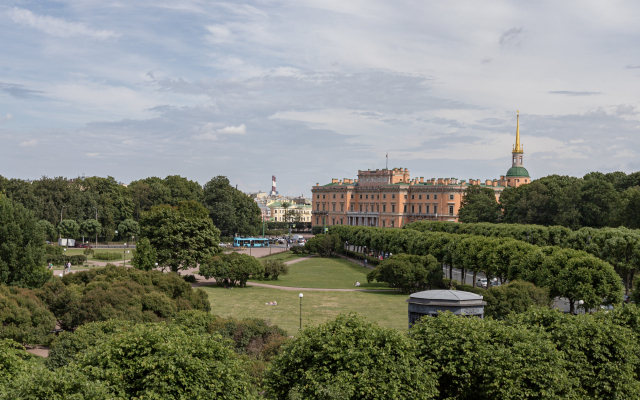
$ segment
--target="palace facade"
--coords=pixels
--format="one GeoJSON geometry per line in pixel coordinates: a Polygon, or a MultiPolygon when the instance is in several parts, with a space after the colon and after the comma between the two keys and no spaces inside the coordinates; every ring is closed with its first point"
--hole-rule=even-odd
{"type": "Polygon", "coordinates": [[[466,181],[455,178],[433,178],[426,180],[422,177],[412,179],[407,168],[382,169],[358,171],[358,179],[332,179],[332,182],[324,185],[317,184],[312,187],[312,225],[347,225],[389,227],[401,227],[408,223],[419,220],[448,221],[457,222],[459,209],[464,191],[471,185],[493,188],[497,200],[505,188],[511,186],[515,187],[530,183],[531,179],[523,164],[523,148],[520,141],[518,114],[517,120],[516,141],[512,151],[512,166],[506,174],[497,179],[483,181],[474,179],[466,181]]]}

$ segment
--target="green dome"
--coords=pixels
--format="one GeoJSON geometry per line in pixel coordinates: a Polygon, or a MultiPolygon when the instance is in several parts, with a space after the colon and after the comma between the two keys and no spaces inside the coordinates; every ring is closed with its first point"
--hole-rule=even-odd
{"type": "Polygon", "coordinates": [[[506,175],[508,177],[530,177],[528,171],[523,167],[511,167],[508,171],[506,175]]]}

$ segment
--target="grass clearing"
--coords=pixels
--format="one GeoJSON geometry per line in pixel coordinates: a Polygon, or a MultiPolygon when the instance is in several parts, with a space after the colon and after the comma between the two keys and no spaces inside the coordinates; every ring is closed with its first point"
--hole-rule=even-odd
{"type": "Polygon", "coordinates": [[[389,289],[388,284],[375,282],[367,283],[366,276],[371,270],[350,261],[338,257],[326,258],[315,257],[289,265],[289,274],[280,276],[277,281],[267,280],[261,282],[280,286],[310,288],[347,289],[355,289],[354,285],[357,281],[360,282],[360,289],[389,289]]]}
{"type": "MultiPolygon", "coordinates": [[[[356,313],[370,321],[375,322],[384,327],[407,330],[407,296],[393,292],[339,292],[301,291],[305,295],[302,299],[302,318],[303,326],[311,326],[320,324],[334,318],[339,314],[356,313]]],[[[259,318],[268,320],[273,324],[280,326],[292,335],[297,332],[300,322],[300,300],[298,296],[299,292],[259,287],[253,287],[226,289],[213,286],[201,288],[207,292],[212,309],[212,313],[223,317],[232,316],[236,318],[259,318]],[[277,300],[278,306],[264,305],[277,300]]]]}

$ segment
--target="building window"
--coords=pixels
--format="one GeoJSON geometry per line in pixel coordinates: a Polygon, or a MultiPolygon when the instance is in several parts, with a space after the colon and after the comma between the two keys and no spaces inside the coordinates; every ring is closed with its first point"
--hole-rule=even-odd
{"type": "Polygon", "coordinates": [[[341,203],[340,207],[340,211],[343,212],[344,210],[344,204],[341,203]]]}
{"type": "Polygon", "coordinates": [[[332,211],[336,212],[334,211],[336,211],[336,205],[334,202],[332,205],[332,211]]]}
{"type": "Polygon", "coordinates": [[[430,200],[430,196],[428,193],[425,198],[428,200],[429,198],[430,200]]]}
{"type": "Polygon", "coordinates": [[[362,194],[361,195],[360,193],[359,198],[362,199],[362,194]]]}
{"type": "Polygon", "coordinates": [[[395,199],[395,194],[392,194],[392,199],[395,199]]]}
{"type": "Polygon", "coordinates": [[[335,225],[335,218],[332,218],[332,225],[335,225]]]}
{"type": "Polygon", "coordinates": [[[359,211],[362,212],[362,204],[360,204],[359,207],[359,211]]]}
{"type": "Polygon", "coordinates": [[[394,213],[395,211],[395,205],[393,204],[391,205],[392,209],[391,212],[394,213]]]}
{"type": "Polygon", "coordinates": [[[386,199],[386,194],[383,194],[383,199],[386,199]]]}
{"type": "Polygon", "coordinates": [[[449,206],[449,214],[452,215],[454,214],[454,206],[449,206]]]}
{"type": "Polygon", "coordinates": [[[407,205],[405,204],[403,208],[403,212],[406,213],[407,211],[407,205]]]}
{"type": "Polygon", "coordinates": [[[428,214],[429,214],[429,205],[425,205],[425,213],[428,214]]]}
{"type": "Polygon", "coordinates": [[[317,199],[321,198],[320,197],[319,193],[317,196],[317,199]]]}
{"type": "MultiPolygon", "coordinates": [[[[317,211],[320,211],[320,204],[318,201],[317,206],[317,211]]],[[[277,213],[277,210],[275,210],[274,213],[277,213]]]]}
{"type": "Polygon", "coordinates": [[[405,193],[404,197],[405,201],[407,199],[407,195],[405,193]]]}
{"type": "Polygon", "coordinates": [[[343,218],[340,218],[340,225],[343,225],[343,218]]]}
{"type": "Polygon", "coordinates": [[[420,204],[418,207],[418,213],[421,214],[422,214],[422,207],[420,204]]]}
{"type": "Polygon", "coordinates": [[[433,205],[433,213],[436,214],[437,214],[437,205],[433,205]]]}
{"type": "Polygon", "coordinates": [[[421,200],[422,199],[422,195],[419,195],[418,199],[421,200]]]}
{"type": "Polygon", "coordinates": [[[394,227],[394,220],[391,220],[390,223],[390,227],[394,227]]]}
{"type": "Polygon", "coordinates": [[[411,213],[415,213],[415,207],[413,204],[411,207],[411,213]]]}
{"type": "Polygon", "coordinates": [[[323,193],[322,198],[325,199],[325,195],[323,193]]]}
{"type": "Polygon", "coordinates": [[[319,219],[317,216],[316,221],[316,225],[319,225],[319,219]]]}
{"type": "Polygon", "coordinates": [[[383,213],[387,212],[386,211],[386,204],[383,204],[383,213]]]}
{"type": "Polygon", "coordinates": [[[378,201],[380,197],[378,193],[377,197],[378,201]]]}
{"type": "Polygon", "coordinates": [[[437,198],[437,194],[434,194],[434,200],[437,200],[438,196],[437,198]]]}
{"type": "Polygon", "coordinates": [[[386,227],[386,220],[383,219],[382,222],[382,227],[386,227]]]}
{"type": "Polygon", "coordinates": [[[334,200],[336,197],[336,195],[334,193],[333,196],[334,200]]]}
{"type": "Polygon", "coordinates": [[[376,208],[377,212],[381,211],[379,209],[379,204],[376,204],[376,208]]]}
{"type": "Polygon", "coordinates": [[[452,194],[450,194],[449,197],[450,200],[454,200],[454,195],[452,194]]]}
{"type": "Polygon", "coordinates": [[[414,200],[415,199],[415,195],[412,194],[412,195],[411,199],[414,200]]]}
{"type": "Polygon", "coordinates": [[[344,194],[341,194],[341,199],[345,198],[344,197],[344,194]]]}

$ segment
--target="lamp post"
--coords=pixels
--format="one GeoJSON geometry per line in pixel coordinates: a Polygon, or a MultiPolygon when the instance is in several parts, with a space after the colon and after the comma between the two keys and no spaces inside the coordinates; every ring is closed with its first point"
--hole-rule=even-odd
{"type": "MultiPolygon", "coordinates": [[[[60,222],[62,222],[62,218],[63,210],[65,207],[66,206],[62,206],[61,209],[60,218],[60,222]]],[[[61,232],[59,232],[59,238],[61,238],[61,232]]]]}
{"type": "Polygon", "coordinates": [[[157,261],[156,263],[155,261],[155,267],[157,270],[158,265],[157,261]]]}
{"type": "Polygon", "coordinates": [[[302,318],[301,311],[302,303],[303,293],[301,293],[299,294],[300,302],[300,328],[299,328],[301,331],[302,327],[302,318]]]}
{"type": "Polygon", "coordinates": [[[63,275],[65,274],[66,270],[66,250],[68,249],[64,248],[63,251],[63,275]]]}
{"type": "MultiPolygon", "coordinates": [[[[579,300],[578,302],[577,300],[577,305],[580,306],[584,305],[584,301],[583,300],[579,300]]],[[[575,312],[577,316],[577,314],[578,312],[576,308],[575,312]]]]}

